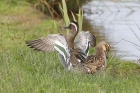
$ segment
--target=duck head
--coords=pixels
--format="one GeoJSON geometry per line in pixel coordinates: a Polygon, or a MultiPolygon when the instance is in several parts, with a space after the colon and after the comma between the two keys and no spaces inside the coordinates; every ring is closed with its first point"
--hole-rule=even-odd
{"type": "Polygon", "coordinates": [[[64,27],[64,29],[70,29],[70,30],[75,32],[78,33],[79,27],[78,23],[74,21],[71,21],[69,25],[69,26],[64,27]]]}
{"type": "Polygon", "coordinates": [[[108,58],[108,53],[110,49],[110,47],[109,43],[105,42],[101,42],[97,44],[96,47],[96,55],[100,56],[104,57],[102,56],[106,57],[107,60],[108,58]]]}
{"type": "Polygon", "coordinates": [[[108,58],[108,52],[110,51],[110,47],[111,48],[109,43],[105,42],[101,42],[102,44],[102,48],[105,53],[107,60],[108,58]]]}

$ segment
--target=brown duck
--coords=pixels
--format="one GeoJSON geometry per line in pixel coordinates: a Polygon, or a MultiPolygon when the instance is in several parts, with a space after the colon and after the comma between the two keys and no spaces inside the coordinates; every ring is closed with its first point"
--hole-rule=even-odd
{"type": "Polygon", "coordinates": [[[96,51],[94,55],[88,56],[84,62],[82,64],[85,69],[86,69],[86,73],[89,73],[90,74],[98,72],[102,70],[106,67],[106,60],[108,57],[108,53],[110,49],[110,47],[109,43],[105,42],[101,42],[99,43],[98,43],[96,47],[96,51]]]}

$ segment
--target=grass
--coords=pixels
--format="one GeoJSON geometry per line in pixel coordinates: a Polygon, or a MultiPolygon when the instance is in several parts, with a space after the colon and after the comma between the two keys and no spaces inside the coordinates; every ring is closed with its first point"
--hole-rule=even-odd
{"type": "Polygon", "coordinates": [[[134,63],[125,61],[118,58],[110,54],[107,67],[103,72],[95,75],[91,75],[76,73],[66,72],[60,63],[56,52],[46,53],[35,51],[26,46],[25,43],[26,40],[36,39],[38,38],[47,36],[47,34],[57,33],[60,32],[55,29],[59,28],[61,31],[61,27],[64,23],[60,21],[56,22],[48,17],[45,16],[41,13],[31,8],[28,4],[24,3],[18,3],[15,5],[7,5],[7,3],[0,1],[0,15],[0,53],[0,93],[94,93],[115,93],[140,93],[140,66],[134,63]],[[10,7],[8,10],[6,6],[10,7]]]}

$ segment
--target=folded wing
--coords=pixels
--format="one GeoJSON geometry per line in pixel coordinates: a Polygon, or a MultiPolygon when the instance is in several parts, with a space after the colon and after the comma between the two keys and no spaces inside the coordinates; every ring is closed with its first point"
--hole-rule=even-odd
{"type": "Polygon", "coordinates": [[[90,46],[93,47],[96,45],[96,40],[95,36],[88,31],[83,31],[79,33],[75,42],[76,48],[81,49],[84,51],[85,55],[88,55],[89,48],[90,46]]]}

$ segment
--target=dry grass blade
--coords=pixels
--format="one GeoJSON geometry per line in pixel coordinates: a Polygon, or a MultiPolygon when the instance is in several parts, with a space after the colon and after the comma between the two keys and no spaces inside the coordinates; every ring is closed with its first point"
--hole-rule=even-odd
{"type": "Polygon", "coordinates": [[[123,40],[124,40],[124,38],[122,39],[121,40],[117,42],[112,46],[110,47],[113,47],[119,43],[123,40]]]}
{"type": "Polygon", "coordinates": [[[57,17],[60,17],[60,15],[49,5],[47,1],[43,0],[41,0],[39,1],[46,5],[52,17],[54,17],[54,13],[57,17]]]}
{"type": "Polygon", "coordinates": [[[134,21],[137,26],[139,29],[140,31],[140,28],[136,22],[134,21]]]}
{"type": "Polygon", "coordinates": [[[134,31],[127,22],[126,20],[127,27],[128,26],[129,27],[136,37],[140,42],[140,39],[136,34],[134,31]]]}
{"type": "MultiPolygon", "coordinates": [[[[131,29],[131,30],[138,40],[140,43],[140,38],[138,36],[130,26],[126,21],[127,26],[131,29]]],[[[140,45],[137,44],[130,41],[124,39],[124,41],[130,42],[131,43],[137,46],[136,48],[140,51],[140,45]],[[138,49],[138,47],[139,47],[139,48],[138,49]]],[[[138,28],[140,31],[140,28],[135,21],[134,21],[138,28]]]]}
{"type": "Polygon", "coordinates": [[[140,47],[139,45],[135,43],[124,39],[124,41],[126,41],[135,45],[139,47],[140,47]]]}

